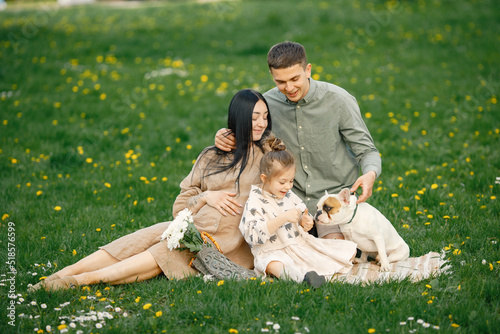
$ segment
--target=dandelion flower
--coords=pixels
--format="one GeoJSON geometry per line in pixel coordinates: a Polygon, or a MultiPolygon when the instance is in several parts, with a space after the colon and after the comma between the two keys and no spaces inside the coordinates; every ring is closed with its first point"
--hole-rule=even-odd
{"type": "Polygon", "coordinates": [[[60,211],[62,208],[59,206],[55,206],[54,209],[56,211],[60,211]]]}
{"type": "Polygon", "coordinates": [[[143,308],[144,309],[146,310],[150,308],[152,305],[151,303],[148,303],[144,305],[143,308]]]}
{"type": "Polygon", "coordinates": [[[224,284],[224,280],[221,280],[217,282],[217,286],[222,286],[224,284]]]}
{"type": "Polygon", "coordinates": [[[371,329],[368,329],[368,333],[375,333],[376,331],[377,330],[373,328],[369,328],[371,329]]]}
{"type": "Polygon", "coordinates": [[[238,330],[231,328],[231,330],[230,328],[228,332],[231,333],[239,333],[238,330]]]}

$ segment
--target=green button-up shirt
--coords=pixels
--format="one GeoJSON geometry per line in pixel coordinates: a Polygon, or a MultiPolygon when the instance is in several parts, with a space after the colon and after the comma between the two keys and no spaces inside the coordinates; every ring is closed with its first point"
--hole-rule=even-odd
{"type": "Polygon", "coordinates": [[[325,82],[310,79],[310,88],[304,99],[297,103],[289,101],[276,87],[264,94],[268,103],[273,122],[273,134],[284,141],[288,149],[296,158],[296,173],[293,191],[306,203],[311,213],[316,212],[316,205],[319,198],[323,196],[326,190],[330,193],[336,193],[344,187],[351,187],[359,176],[360,168],[363,174],[373,170],[377,176],[381,174],[382,169],[380,155],[362,118],[356,99],[341,87],[325,82]]]}

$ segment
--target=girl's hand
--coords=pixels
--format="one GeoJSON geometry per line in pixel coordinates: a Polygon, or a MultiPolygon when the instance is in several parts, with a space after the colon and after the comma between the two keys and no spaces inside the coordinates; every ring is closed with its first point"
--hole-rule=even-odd
{"type": "Polygon", "coordinates": [[[240,209],[242,207],[234,197],[238,194],[222,191],[206,191],[205,199],[207,204],[212,207],[218,210],[223,216],[227,216],[228,213],[234,216],[241,214],[240,209]]]}
{"type": "Polygon", "coordinates": [[[301,218],[299,225],[307,232],[312,229],[313,225],[314,227],[314,222],[312,217],[308,214],[308,209],[306,208],[301,218]]]}
{"type": "Polygon", "coordinates": [[[300,210],[296,209],[292,209],[288,210],[279,216],[280,217],[284,220],[283,224],[290,222],[294,223],[298,223],[300,218],[301,212],[300,210]]]}

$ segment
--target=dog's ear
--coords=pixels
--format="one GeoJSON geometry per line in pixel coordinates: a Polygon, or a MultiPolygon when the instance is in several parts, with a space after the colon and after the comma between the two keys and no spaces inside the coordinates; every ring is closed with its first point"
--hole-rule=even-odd
{"type": "Polygon", "coordinates": [[[345,189],[342,189],[338,196],[338,199],[343,203],[346,205],[350,205],[350,190],[347,188],[343,188],[345,189]]]}

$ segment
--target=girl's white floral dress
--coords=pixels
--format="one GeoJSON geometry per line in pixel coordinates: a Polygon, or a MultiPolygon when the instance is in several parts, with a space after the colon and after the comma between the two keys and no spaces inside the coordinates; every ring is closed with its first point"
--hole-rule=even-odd
{"type": "Polygon", "coordinates": [[[290,190],[282,200],[256,186],[252,186],[249,197],[246,203],[239,228],[250,247],[254,258],[255,271],[260,275],[265,275],[266,266],[272,261],[278,261],[283,263],[285,268],[292,268],[305,274],[310,271],[315,271],[320,275],[324,275],[330,278],[335,274],[348,272],[352,266],[351,260],[356,253],[356,244],[348,240],[319,239],[304,231],[302,227],[296,222],[289,222],[283,225],[273,234],[269,233],[267,226],[267,222],[290,209],[298,209],[304,212],[306,207],[299,197],[290,190]]]}

